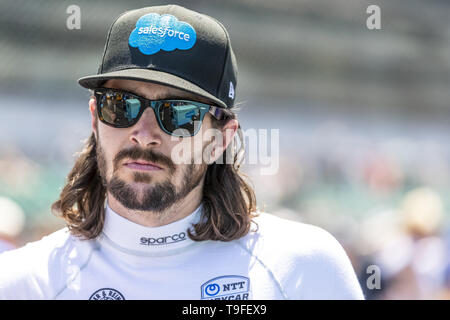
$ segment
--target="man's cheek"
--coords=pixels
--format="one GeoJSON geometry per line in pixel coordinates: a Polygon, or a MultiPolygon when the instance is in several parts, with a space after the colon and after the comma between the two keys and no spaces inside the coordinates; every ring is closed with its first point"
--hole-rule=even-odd
{"type": "Polygon", "coordinates": [[[172,162],[176,167],[192,163],[194,158],[193,150],[195,150],[193,146],[193,141],[188,142],[186,141],[183,141],[176,143],[171,149],[170,157],[172,162]]]}
{"type": "Polygon", "coordinates": [[[114,175],[123,171],[120,164],[116,161],[115,160],[115,156],[118,154],[114,152],[109,152],[106,154],[107,170],[108,177],[112,177],[114,175]]]}
{"type": "Polygon", "coordinates": [[[113,176],[117,176],[126,177],[132,174],[133,172],[133,170],[129,169],[124,165],[123,166],[122,161],[118,162],[111,161],[109,167],[110,175],[113,176]]]}
{"type": "Polygon", "coordinates": [[[211,155],[211,153],[214,148],[215,143],[214,142],[214,137],[206,136],[204,136],[203,139],[198,139],[194,140],[191,151],[191,160],[189,164],[201,165],[210,163],[211,155]]]}

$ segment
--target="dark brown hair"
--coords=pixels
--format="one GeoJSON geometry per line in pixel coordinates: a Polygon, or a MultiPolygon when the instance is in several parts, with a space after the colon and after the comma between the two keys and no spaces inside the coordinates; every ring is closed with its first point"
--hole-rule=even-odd
{"type": "MultiPolygon", "coordinates": [[[[229,241],[243,237],[250,231],[252,220],[257,214],[256,199],[254,191],[247,176],[239,170],[244,148],[244,142],[241,129],[239,126],[240,150],[236,152],[236,141],[232,141],[222,155],[224,160],[231,155],[232,163],[217,161],[208,165],[203,190],[203,214],[205,219],[195,225],[193,234],[188,230],[189,237],[196,241],[212,240],[229,241]]],[[[68,175],[67,180],[58,200],[52,204],[52,211],[63,218],[72,234],[84,239],[94,239],[101,233],[104,223],[104,208],[106,196],[106,189],[103,183],[98,169],[96,149],[97,143],[94,133],[86,141],[83,149],[79,154],[73,167],[68,175]]],[[[231,119],[236,119],[236,113],[227,110],[225,118],[221,121],[213,119],[213,127],[222,128],[231,119]]]]}

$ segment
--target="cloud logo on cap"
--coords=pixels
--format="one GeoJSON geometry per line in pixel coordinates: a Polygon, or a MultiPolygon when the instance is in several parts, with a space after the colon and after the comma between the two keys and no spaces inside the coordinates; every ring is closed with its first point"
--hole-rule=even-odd
{"type": "Polygon", "coordinates": [[[175,16],[168,14],[160,15],[155,13],[151,13],[140,17],[136,24],[135,28],[131,33],[129,37],[129,45],[132,47],[138,48],[143,54],[150,55],[154,54],[161,50],[168,51],[172,51],[176,49],[187,50],[192,48],[196,41],[196,34],[195,30],[190,24],[178,20],[175,16]]]}

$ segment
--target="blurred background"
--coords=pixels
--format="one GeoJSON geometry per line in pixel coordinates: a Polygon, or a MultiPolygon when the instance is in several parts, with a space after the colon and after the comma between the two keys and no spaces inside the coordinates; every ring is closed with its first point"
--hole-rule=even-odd
{"type": "MultiPolygon", "coordinates": [[[[341,242],[351,259],[367,299],[450,299],[450,235],[449,230],[450,138],[450,2],[443,0],[276,0],[257,0],[197,1],[170,1],[212,16],[223,22],[229,32],[239,68],[236,102],[242,107],[238,114],[243,129],[279,129],[279,170],[273,175],[261,175],[261,165],[246,164],[243,171],[249,175],[254,184],[260,208],[288,219],[314,224],[325,228],[341,242]],[[381,10],[381,30],[369,30],[366,25],[368,5],[378,5],[381,10]],[[373,279],[373,264],[379,268],[382,280],[378,286],[373,279]]],[[[167,3],[160,1],[87,1],[1,0],[0,7],[0,238],[0,251],[22,246],[64,226],[63,221],[51,214],[50,205],[56,200],[83,141],[90,135],[90,117],[88,109],[88,92],[77,84],[77,78],[97,72],[108,30],[115,17],[126,10],[167,3]],[[67,9],[72,4],[81,8],[81,29],[70,30],[66,27],[67,9]]]]}

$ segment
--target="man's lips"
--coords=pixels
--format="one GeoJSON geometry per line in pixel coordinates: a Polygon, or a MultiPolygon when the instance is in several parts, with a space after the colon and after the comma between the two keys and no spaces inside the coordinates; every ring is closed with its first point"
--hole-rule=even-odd
{"type": "Polygon", "coordinates": [[[131,169],[149,171],[162,170],[162,168],[155,164],[150,162],[139,160],[132,160],[134,161],[129,161],[124,164],[126,167],[131,169]]]}

